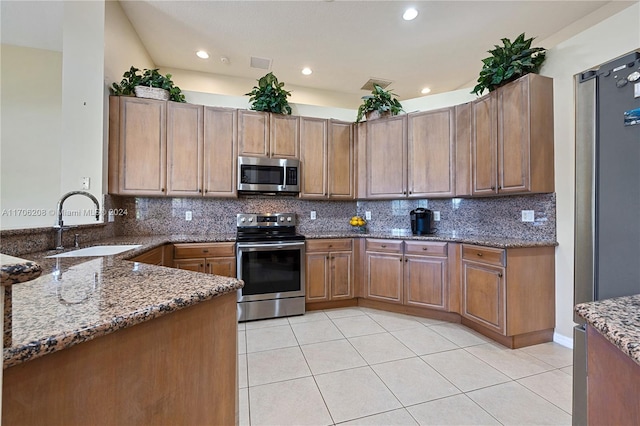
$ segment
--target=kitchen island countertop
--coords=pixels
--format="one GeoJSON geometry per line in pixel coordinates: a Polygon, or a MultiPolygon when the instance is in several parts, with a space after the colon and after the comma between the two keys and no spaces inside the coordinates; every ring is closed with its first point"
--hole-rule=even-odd
{"type": "MultiPolygon", "coordinates": [[[[213,241],[211,237],[200,239],[190,236],[119,237],[93,242],[86,246],[130,244],[142,244],[139,248],[111,256],[50,258],[48,256],[60,253],[60,249],[24,255],[43,268],[40,277],[11,288],[10,299],[10,312],[5,312],[5,324],[10,324],[9,330],[5,330],[4,368],[12,366],[111,333],[237,290],[243,286],[243,281],[232,278],[145,264],[128,260],[142,253],[169,242],[213,241]]],[[[235,236],[219,235],[215,240],[226,241],[235,236]]]]}
{"type": "Polygon", "coordinates": [[[640,364],[640,295],[632,295],[634,296],[621,297],[597,301],[578,304],[575,308],[576,313],[614,345],[638,364],[640,364]]]}

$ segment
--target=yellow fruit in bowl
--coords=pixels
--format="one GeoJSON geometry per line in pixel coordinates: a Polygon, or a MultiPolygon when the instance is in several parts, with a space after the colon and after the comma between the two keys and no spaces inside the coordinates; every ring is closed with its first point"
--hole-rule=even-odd
{"type": "Polygon", "coordinates": [[[365,225],[366,222],[361,218],[358,218],[357,224],[358,226],[362,226],[365,225]]]}

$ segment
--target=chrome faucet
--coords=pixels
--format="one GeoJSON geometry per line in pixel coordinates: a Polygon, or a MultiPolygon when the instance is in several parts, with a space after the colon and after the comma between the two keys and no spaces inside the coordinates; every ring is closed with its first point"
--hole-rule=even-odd
{"type": "Polygon", "coordinates": [[[84,191],[72,191],[63,195],[60,199],[57,204],[57,219],[56,223],[53,228],[57,230],[56,241],[56,249],[63,249],[62,238],[63,230],[68,229],[63,226],[63,205],[67,198],[74,195],[83,195],[91,199],[94,203],[96,207],[96,221],[98,221],[100,217],[100,206],[98,201],[91,193],[84,191]]]}

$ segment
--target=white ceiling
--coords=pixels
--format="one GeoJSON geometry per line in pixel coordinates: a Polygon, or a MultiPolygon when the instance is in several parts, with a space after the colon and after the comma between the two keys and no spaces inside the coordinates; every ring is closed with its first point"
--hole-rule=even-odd
{"type": "MultiPolygon", "coordinates": [[[[250,56],[273,59],[271,70],[288,85],[335,91],[360,96],[366,92],[359,89],[370,77],[393,81],[390,88],[402,99],[421,97],[420,88],[429,86],[434,94],[471,86],[476,79],[487,51],[503,37],[512,39],[524,31],[529,38],[535,36],[534,46],[550,48],[601,19],[638,1],[342,1],[309,0],[305,1],[178,1],[120,0],[121,4],[155,64],[160,67],[175,68],[256,79],[268,72],[249,67],[250,56]],[[420,12],[414,21],[402,21],[401,14],[407,6],[415,6],[420,12]],[[207,50],[212,57],[204,61],[194,56],[197,49],[207,50]],[[300,72],[305,65],[313,69],[313,75],[303,76],[300,72]],[[227,65],[219,61],[222,55],[230,60],[227,65]],[[590,19],[575,22],[588,15],[590,19]]],[[[63,1],[19,1],[1,0],[2,43],[62,51],[63,1]]]]}
{"type": "MultiPolygon", "coordinates": [[[[157,66],[175,68],[256,79],[268,72],[249,67],[250,56],[273,59],[272,70],[281,81],[294,85],[361,95],[366,93],[359,88],[371,77],[394,81],[390,87],[402,99],[421,97],[420,89],[429,85],[433,94],[467,87],[476,80],[487,52],[504,37],[512,39],[524,31],[529,38],[535,36],[534,46],[549,48],[554,46],[538,44],[545,39],[554,45],[581,30],[568,31],[574,22],[606,5],[606,1],[284,1],[120,1],[121,5],[157,66]],[[420,12],[414,21],[403,21],[401,15],[407,6],[415,6],[420,12]],[[211,56],[206,60],[198,59],[194,52],[200,49],[208,51],[211,56]],[[299,71],[306,66],[313,68],[313,75],[305,76],[299,71]],[[228,65],[219,60],[223,56],[229,59],[228,65]]],[[[635,2],[616,2],[615,12],[635,2]]]]}

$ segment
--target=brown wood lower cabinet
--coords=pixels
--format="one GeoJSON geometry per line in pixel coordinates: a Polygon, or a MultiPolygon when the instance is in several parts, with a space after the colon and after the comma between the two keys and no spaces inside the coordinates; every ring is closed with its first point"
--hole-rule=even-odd
{"type": "Polygon", "coordinates": [[[462,244],[462,298],[461,313],[463,323],[491,337],[505,345],[514,348],[551,340],[555,323],[555,268],[554,247],[541,247],[500,249],[462,244]]]}
{"type": "Polygon", "coordinates": [[[434,243],[411,241],[405,241],[404,261],[404,304],[441,310],[447,310],[448,306],[449,279],[448,262],[448,243],[434,243]]]}
{"type": "Polygon", "coordinates": [[[233,292],[76,345],[5,369],[2,397],[2,425],[123,425],[127,424],[150,425],[170,424],[191,425],[237,425],[237,406],[238,402],[236,293],[233,292]]]}
{"type": "Polygon", "coordinates": [[[365,265],[366,276],[365,281],[365,298],[400,304],[443,310],[447,309],[449,276],[447,257],[447,243],[389,240],[367,239],[365,251],[366,260],[365,265]]]}
{"type": "Polygon", "coordinates": [[[588,369],[587,394],[587,420],[589,425],[640,425],[640,404],[638,399],[640,394],[640,366],[602,335],[593,326],[587,325],[587,365],[588,369]]]}
{"type": "Polygon", "coordinates": [[[173,263],[174,268],[182,269],[225,276],[236,277],[235,243],[228,243],[186,243],[174,244],[173,263]]]}
{"type": "Polygon", "coordinates": [[[352,299],[354,295],[354,269],[352,239],[328,239],[326,240],[307,240],[306,245],[306,303],[352,299]]]}

